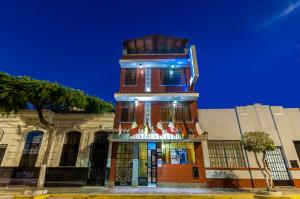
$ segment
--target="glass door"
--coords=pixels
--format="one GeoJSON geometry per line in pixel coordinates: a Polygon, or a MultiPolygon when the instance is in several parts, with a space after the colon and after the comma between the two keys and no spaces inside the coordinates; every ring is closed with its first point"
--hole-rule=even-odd
{"type": "Polygon", "coordinates": [[[139,186],[156,186],[157,178],[157,164],[156,147],[156,143],[139,143],[139,186]]]}
{"type": "Polygon", "coordinates": [[[157,181],[156,179],[157,173],[157,166],[156,151],[156,143],[148,143],[148,164],[147,162],[148,168],[148,186],[155,186],[157,181]]]}

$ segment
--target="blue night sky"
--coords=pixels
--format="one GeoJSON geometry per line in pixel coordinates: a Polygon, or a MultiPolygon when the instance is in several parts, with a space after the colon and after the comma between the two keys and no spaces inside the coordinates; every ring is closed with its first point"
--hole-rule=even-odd
{"type": "Polygon", "coordinates": [[[236,106],[257,103],[273,105],[282,105],[286,107],[300,107],[299,77],[300,71],[300,0],[243,0],[235,1],[231,0],[183,1],[149,1],[143,0],[111,1],[63,1],[45,0],[28,1],[0,0],[0,70],[15,75],[28,75],[34,78],[52,81],[57,81],[67,86],[81,89],[88,93],[113,102],[113,93],[119,90],[119,66],[118,61],[122,51],[122,40],[153,34],[171,35],[190,38],[190,43],[196,44],[200,76],[196,89],[201,93],[198,104],[202,108],[230,108],[236,106]]]}

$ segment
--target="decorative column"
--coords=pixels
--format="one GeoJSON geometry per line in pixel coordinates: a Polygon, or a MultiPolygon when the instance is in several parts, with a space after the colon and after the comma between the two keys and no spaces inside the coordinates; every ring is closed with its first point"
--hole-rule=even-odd
{"type": "Polygon", "coordinates": [[[105,186],[110,186],[109,181],[110,171],[111,167],[111,163],[112,147],[112,143],[110,140],[108,150],[107,162],[106,167],[105,186]]]}
{"type": "Polygon", "coordinates": [[[133,163],[132,168],[132,185],[133,187],[137,187],[138,185],[138,181],[139,165],[139,158],[138,160],[139,152],[139,143],[133,143],[133,160],[132,165],[133,163]]]}
{"type": "Polygon", "coordinates": [[[202,142],[201,140],[202,146],[203,154],[204,162],[204,166],[207,167],[205,168],[210,167],[209,153],[208,148],[207,140],[203,140],[202,142]]]}

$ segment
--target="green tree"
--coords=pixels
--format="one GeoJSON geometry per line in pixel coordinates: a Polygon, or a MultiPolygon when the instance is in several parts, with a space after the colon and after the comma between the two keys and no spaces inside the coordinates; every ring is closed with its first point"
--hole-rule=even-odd
{"type": "Polygon", "coordinates": [[[46,109],[65,113],[75,111],[80,111],[90,113],[101,114],[105,112],[113,112],[114,108],[112,104],[92,96],[87,95],[82,91],[63,86],[57,83],[33,79],[27,76],[12,76],[6,73],[0,72],[0,112],[8,114],[14,113],[18,113],[19,110],[30,108],[36,111],[40,122],[47,130],[47,134],[48,140],[40,169],[39,179],[38,180],[37,189],[42,189],[44,186],[45,174],[51,148],[53,136],[52,136],[54,125],[45,119],[44,112],[46,109]]]}
{"type": "Polygon", "coordinates": [[[268,192],[273,186],[273,182],[272,178],[266,157],[266,152],[269,151],[274,151],[276,148],[274,141],[270,138],[269,134],[259,131],[255,131],[257,132],[247,132],[243,134],[242,139],[242,144],[245,150],[249,152],[253,152],[257,163],[266,181],[268,192]],[[257,155],[260,153],[262,153],[262,159],[263,167],[262,167],[257,155]]]}

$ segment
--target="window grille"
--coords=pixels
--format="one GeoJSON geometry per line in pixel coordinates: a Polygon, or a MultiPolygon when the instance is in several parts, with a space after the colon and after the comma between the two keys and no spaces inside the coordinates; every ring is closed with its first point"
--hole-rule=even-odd
{"type": "Polygon", "coordinates": [[[210,166],[213,167],[245,167],[245,160],[241,143],[239,140],[208,140],[208,148],[209,152],[210,166]]]}
{"type": "Polygon", "coordinates": [[[174,112],[174,108],[171,103],[164,103],[160,105],[162,106],[160,108],[161,112],[161,121],[164,122],[168,122],[173,119],[174,112]]]}
{"type": "Polygon", "coordinates": [[[38,156],[40,148],[41,142],[42,142],[43,132],[35,131],[34,132],[28,133],[25,144],[22,154],[21,159],[19,165],[21,167],[34,167],[36,163],[38,156]]]}
{"type": "Polygon", "coordinates": [[[162,68],[161,67],[160,72],[161,85],[181,85],[186,84],[186,81],[185,72],[184,68],[162,68]]]}
{"type": "Polygon", "coordinates": [[[115,185],[125,185],[129,186],[131,185],[132,175],[132,169],[133,149],[133,143],[118,143],[117,152],[116,171],[115,181],[115,185]]]}
{"type": "Polygon", "coordinates": [[[163,164],[195,164],[195,160],[194,143],[188,143],[181,142],[177,143],[162,143],[162,158],[163,164]]]}
{"type": "Polygon", "coordinates": [[[289,183],[290,178],[286,167],[286,163],[285,162],[282,154],[281,147],[277,147],[276,150],[272,151],[267,151],[266,154],[266,158],[268,165],[270,169],[271,174],[275,184],[280,185],[282,182],[279,181],[284,181],[287,183],[289,183]]]}
{"type": "Polygon", "coordinates": [[[134,102],[132,102],[124,103],[126,102],[122,103],[121,117],[121,121],[124,122],[132,122],[134,121],[135,111],[135,106],[134,102]]]}
{"type": "Polygon", "coordinates": [[[175,120],[179,122],[187,121],[191,121],[190,105],[187,103],[178,103],[176,104],[175,113],[175,120]]]}
{"type": "Polygon", "coordinates": [[[136,69],[134,68],[128,68],[126,69],[125,70],[125,78],[124,85],[136,85],[136,69]]]}
{"type": "Polygon", "coordinates": [[[148,175],[147,159],[147,143],[139,143],[139,178],[143,178],[147,179],[148,177],[147,173],[148,175]]]}
{"type": "Polygon", "coordinates": [[[78,153],[81,134],[80,132],[74,132],[76,131],[67,133],[65,139],[63,147],[62,154],[60,160],[60,166],[76,166],[76,162],[78,153]]]}
{"type": "Polygon", "coordinates": [[[7,147],[7,144],[0,144],[0,167],[2,162],[2,161],[4,157],[5,152],[7,147]]]}
{"type": "Polygon", "coordinates": [[[181,102],[179,103],[177,103],[175,107],[173,104],[174,103],[165,103],[161,105],[161,121],[164,122],[170,122],[168,121],[173,120],[176,122],[191,121],[190,105],[189,103],[181,102]]]}

